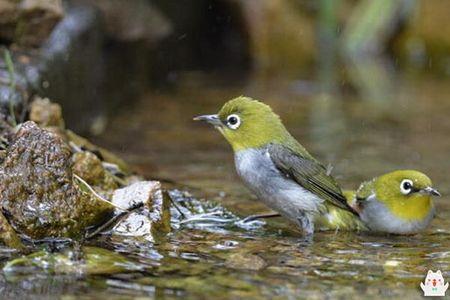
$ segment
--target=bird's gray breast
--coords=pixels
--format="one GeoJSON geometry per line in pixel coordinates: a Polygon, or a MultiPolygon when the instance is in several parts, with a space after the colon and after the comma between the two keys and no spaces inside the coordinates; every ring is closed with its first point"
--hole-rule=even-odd
{"type": "Polygon", "coordinates": [[[293,221],[297,221],[299,211],[316,212],[322,200],[279,171],[273,162],[267,149],[263,148],[259,149],[249,149],[236,152],[235,157],[235,161],[236,169],[238,174],[249,189],[262,201],[268,206],[293,221]]]}

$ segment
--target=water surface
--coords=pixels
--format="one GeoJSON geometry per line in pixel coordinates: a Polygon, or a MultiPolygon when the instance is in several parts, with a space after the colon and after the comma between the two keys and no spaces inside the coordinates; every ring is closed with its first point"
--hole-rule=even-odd
{"type": "MultiPolygon", "coordinates": [[[[179,86],[146,93],[137,104],[124,109],[113,118],[104,135],[96,138],[97,142],[121,155],[146,177],[162,179],[166,188],[184,190],[207,206],[202,213],[210,213],[209,220],[183,224],[174,219],[176,231],[153,244],[142,240],[101,238],[91,244],[120,252],[141,268],[138,272],[131,268],[112,275],[51,275],[45,272],[14,276],[3,276],[1,286],[7,295],[74,296],[124,298],[141,297],[177,299],[204,298],[241,298],[254,299],[263,297],[281,299],[363,296],[370,298],[398,297],[421,298],[419,284],[429,269],[440,269],[450,280],[450,207],[448,194],[450,189],[447,178],[449,167],[450,133],[450,84],[434,79],[404,79],[398,83],[391,101],[370,102],[349,93],[338,95],[319,94],[313,82],[255,79],[234,83],[220,82],[195,75],[181,80],[179,86]],[[239,221],[240,217],[268,211],[241,184],[235,173],[231,150],[220,134],[207,126],[191,121],[194,115],[216,112],[225,101],[242,94],[263,100],[279,113],[289,130],[307,149],[324,163],[332,165],[334,175],[344,188],[356,188],[361,181],[396,169],[411,168],[420,170],[429,175],[444,196],[436,201],[437,217],[426,232],[413,236],[378,236],[365,234],[325,232],[316,234],[312,243],[304,243],[294,225],[280,219],[269,220],[266,224],[244,227],[239,221]]],[[[1,252],[4,261],[11,254],[1,252]]]]}

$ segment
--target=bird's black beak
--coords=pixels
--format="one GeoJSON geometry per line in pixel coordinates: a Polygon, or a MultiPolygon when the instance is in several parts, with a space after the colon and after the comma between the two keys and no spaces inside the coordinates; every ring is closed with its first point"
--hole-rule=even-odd
{"type": "Polygon", "coordinates": [[[441,195],[437,190],[431,187],[427,187],[422,190],[422,191],[427,194],[440,197],[441,195]]]}
{"type": "Polygon", "coordinates": [[[212,114],[214,115],[204,115],[198,116],[193,118],[194,121],[203,121],[208,123],[214,126],[221,126],[223,125],[217,114],[212,114]]]}

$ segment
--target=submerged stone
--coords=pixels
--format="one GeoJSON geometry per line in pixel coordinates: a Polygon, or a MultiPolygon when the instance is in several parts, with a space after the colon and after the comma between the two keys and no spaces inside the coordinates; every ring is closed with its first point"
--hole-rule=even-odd
{"type": "Polygon", "coordinates": [[[142,267],[120,254],[108,250],[95,247],[83,247],[79,250],[67,249],[60,253],[50,253],[46,251],[39,251],[23,257],[15,259],[7,263],[3,269],[6,274],[13,274],[22,273],[25,269],[28,273],[30,268],[42,270],[52,274],[74,274],[97,275],[104,275],[142,270],[142,267]]]}
{"type": "Polygon", "coordinates": [[[249,253],[236,253],[229,256],[225,263],[226,266],[233,269],[254,270],[259,270],[263,269],[267,265],[265,261],[260,257],[257,255],[249,253]]]}

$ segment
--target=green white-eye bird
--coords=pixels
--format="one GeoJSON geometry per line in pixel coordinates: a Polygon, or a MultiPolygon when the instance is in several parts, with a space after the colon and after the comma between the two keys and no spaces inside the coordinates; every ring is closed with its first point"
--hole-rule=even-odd
{"type": "Polygon", "coordinates": [[[420,172],[412,170],[400,170],[383,175],[361,184],[358,190],[349,197],[349,204],[358,212],[362,222],[367,226],[370,231],[397,234],[415,234],[425,229],[430,223],[434,216],[435,212],[432,196],[440,196],[439,192],[433,188],[430,178],[424,174],[420,172]]]}
{"type": "Polygon", "coordinates": [[[314,231],[314,223],[317,218],[328,214],[330,210],[344,210],[347,215],[358,214],[348,204],[340,188],[324,166],[309,154],[302,145],[297,142],[286,129],[279,118],[269,106],[253,99],[241,96],[226,103],[221,109],[218,114],[199,116],[193,120],[206,121],[219,130],[231,145],[234,151],[236,169],[238,174],[249,189],[262,201],[268,206],[286,218],[300,225],[306,235],[311,235],[314,231]]]}

